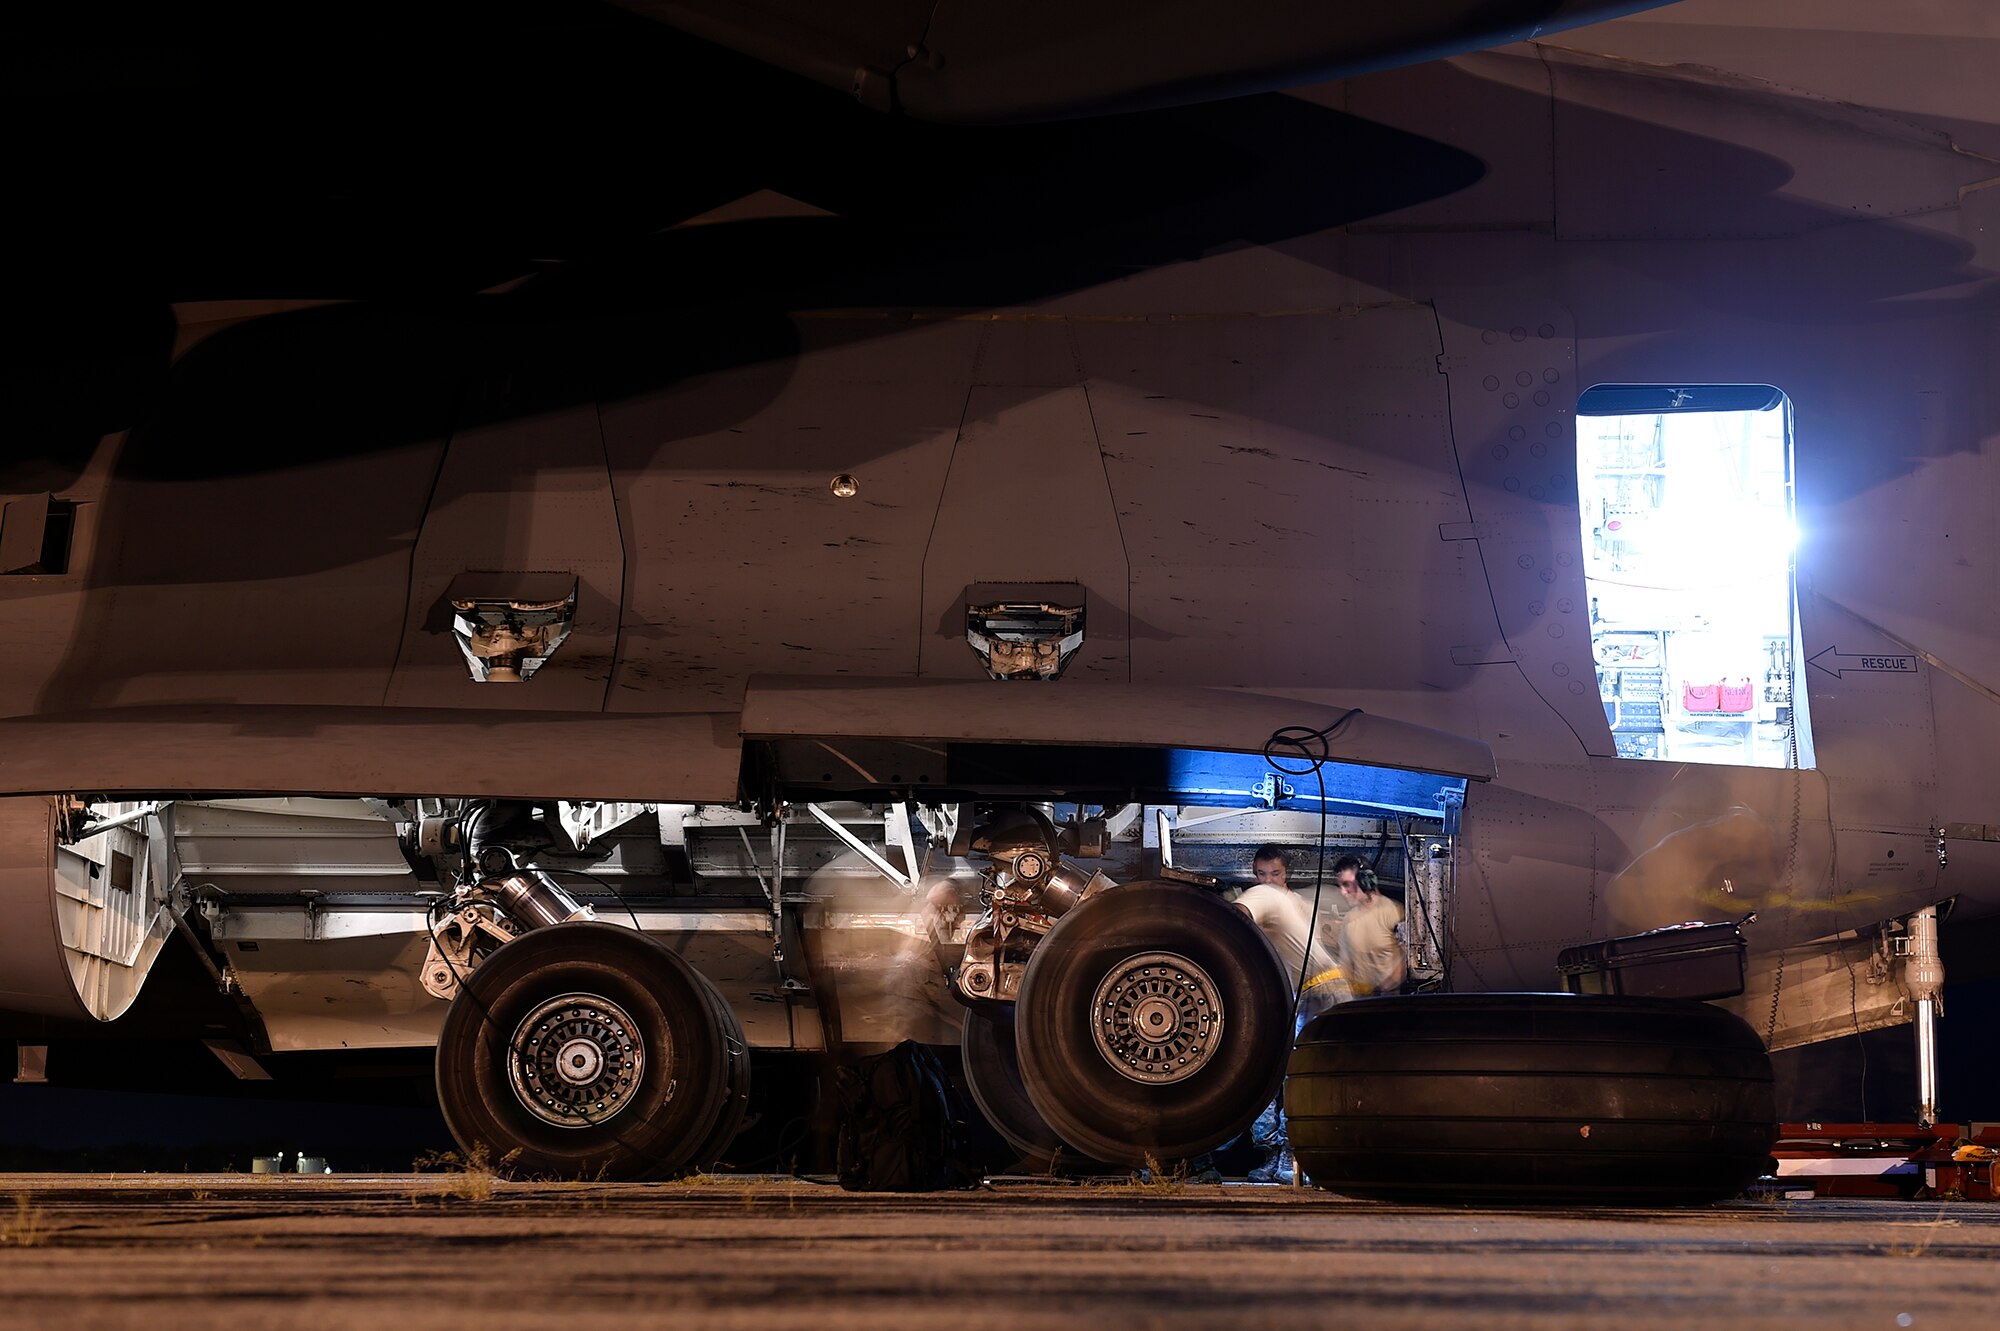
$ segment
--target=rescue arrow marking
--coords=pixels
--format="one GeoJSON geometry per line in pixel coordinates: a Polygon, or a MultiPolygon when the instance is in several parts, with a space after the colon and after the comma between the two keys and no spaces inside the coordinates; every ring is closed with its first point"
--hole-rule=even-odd
{"type": "Polygon", "coordinates": [[[1856,672],[1914,674],[1917,669],[1917,658],[1913,655],[1851,655],[1839,653],[1835,647],[1829,647],[1807,659],[1809,664],[1837,678],[1843,677],[1845,673],[1856,672]],[[1833,664],[1822,664],[1822,658],[1833,657],[1833,664]]]}

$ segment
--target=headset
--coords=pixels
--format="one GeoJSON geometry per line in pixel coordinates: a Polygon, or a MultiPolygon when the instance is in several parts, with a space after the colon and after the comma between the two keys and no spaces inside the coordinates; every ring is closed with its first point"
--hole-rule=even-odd
{"type": "Polygon", "coordinates": [[[1337,882],[1342,873],[1350,869],[1355,871],[1357,887],[1368,895],[1373,895],[1378,891],[1377,878],[1373,868],[1361,857],[1354,855],[1343,855],[1334,861],[1330,870],[1330,877],[1337,882]]]}

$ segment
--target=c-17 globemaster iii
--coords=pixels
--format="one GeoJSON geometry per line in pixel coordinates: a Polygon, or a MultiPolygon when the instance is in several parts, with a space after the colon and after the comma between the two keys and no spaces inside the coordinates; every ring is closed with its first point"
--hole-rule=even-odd
{"type": "Polygon", "coordinates": [[[1909,1019],[1932,1046],[1939,918],[2000,907],[2000,543],[1994,538],[2000,117],[1992,16],[1974,0],[1399,5],[1372,19],[1343,6],[1091,6],[731,5],[635,3],[481,30],[362,14],[324,50],[290,28],[291,88],[177,79],[188,52],[142,32],[120,47],[130,85],[85,97],[60,72],[124,30],[58,33],[35,94],[69,115],[24,167],[45,297],[19,306],[0,565],[0,1005],[24,1019],[109,1021],[130,1007],[163,949],[192,948],[236,1001],[251,1052],[436,1048],[440,1100],[460,1140],[537,1174],[657,1178],[713,1163],[741,1126],[753,1052],[963,1040],[974,1090],[1017,1147],[1129,1164],[1197,1155],[1239,1133],[1290,1072],[1293,1129],[1316,1180],[1372,1192],[1715,1197],[1755,1175],[1775,1118],[1767,1052],[1909,1019]],[[1344,1003],[1293,1046],[1290,988],[1262,934],[1214,890],[1269,840],[1294,848],[1294,885],[1355,848],[1404,897],[1413,992],[1344,1003]],[[1740,926],[1749,949],[1737,996],[1552,996],[1561,953],[1692,921],[1740,926]]]}

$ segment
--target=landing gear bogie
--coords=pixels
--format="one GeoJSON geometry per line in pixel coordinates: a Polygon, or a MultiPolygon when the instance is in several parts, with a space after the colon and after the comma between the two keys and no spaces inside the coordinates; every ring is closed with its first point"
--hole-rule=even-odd
{"type": "Polygon", "coordinates": [[[1193,1157],[1223,1144],[1246,1128],[1277,1092],[1292,1034],[1289,988],[1269,942],[1248,916],[1207,891],[1176,882],[1136,883],[1093,895],[1065,914],[1034,950],[1014,1019],[1022,1080],[1033,1107],[1062,1140],[1086,1156],[1135,1167],[1193,1157]]]}
{"type": "Polygon", "coordinates": [[[467,977],[445,1018],[437,1048],[437,1087],[446,1122],[464,1150],[516,1176],[622,1180],[671,1177],[710,1164],[740,1127],[748,1092],[749,1059],[739,1023],[711,984],[671,950],[635,931],[607,924],[578,922],[537,929],[498,948],[467,977]]]}

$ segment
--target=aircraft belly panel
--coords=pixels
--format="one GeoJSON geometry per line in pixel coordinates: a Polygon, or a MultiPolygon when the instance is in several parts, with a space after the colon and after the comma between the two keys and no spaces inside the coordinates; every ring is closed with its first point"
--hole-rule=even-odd
{"type": "MultiPolygon", "coordinates": [[[[1154,566],[1134,573],[1133,594],[1144,639],[1135,664],[1135,678],[1147,684],[1181,681],[1218,688],[1239,680],[1263,688],[1306,691],[1327,677],[1327,662],[1341,661],[1340,677],[1365,690],[1405,694],[1465,688],[1467,668],[1452,658],[1452,648],[1466,636],[1452,611],[1480,586],[1476,569],[1449,567],[1416,575],[1397,570],[1394,596],[1388,590],[1390,569],[1383,565],[1219,572],[1203,564],[1154,566]],[[1253,664],[1245,665],[1246,644],[1257,644],[1253,664]]],[[[1402,716],[1417,713],[1400,699],[1387,705],[1402,716]]]]}
{"type": "Polygon", "coordinates": [[[1574,410],[1578,391],[1573,330],[1566,310],[1522,292],[1517,300],[1468,298],[1439,304],[1450,383],[1452,431],[1472,519],[1466,535],[1476,540],[1507,652],[1531,688],[1569,731],[1581,753],[1606,757],[1615,751],[1598,692],[1583,568],[1575,473],[1574,410]]]}
{"type": "Polygon", "coordinates": [[[265,580],[241,579],[242,564],[200,579],[198,593],[170,578],[156,585],[95,585],[85,595],[62,666],[28,711],[51,712],[226,700],[234,703],[285,704],[308,698],[321,705],[371,706],[380,704],[393,654],[391,621],[401,615],[407,562],[400,554],[365,560],[343,569],[265,580]]]}
{"type": "Polygon", "coordinates": [[[1836,865],[1834,826],[1826,819],[1827,780],[1817,772],[1613,759],[1592,759],[1587,765],[1504,762],[1501,781],[1468,790],[1459,843],[1468,851],[1460,866],[1453,927],[1454,975],[1467,988],[1547,987],[1555,983],[1554,960],[1560,947],[1695,920],[1718,922],[1758,916],[1745,930],[1754,950],[1790,945],[1910,910],[1929,901],[1932,889],[1915,877],[1892,892],[1868,889],[1844,849],[1836,865]]]}
{"type": "MultiPolygon", "coordinates": [[[[380,386],[326,383],[323,348],[295,346],[296,324],[324,313],[308,311],[263,319],[216,334],[172,369],[173,407],[125,437],[97,507],[90,548],[76,547],[72,564],[86,590],[66,652],[31,706],[7,710],[52,713],[99,707],[221,700],[379,706],[388,683],[409,591],[409,558],[441,444],[381,440],[382,418],[426,432],[429,416],[382,403],[380,386]],[[215,382],[240,368],[257,387],[215,382]],[[266,361],[289,352],[299,357],[277,368],[266,361]]],[[[448,398],[449,379],[421,391],[448,398]]]]}
{"type": "Polygon", "coordinates": [[[1464,520],[1436,356],[1436,322],[1425,307],[1395,304],[1165,322],[1080,322],[1076,334],[1093,373],[1091,400],[1132,572],[1135,679],[1296,689],[1322,681],[1336,659],[1340,678],[1354,687],[1419,693],[1463,687],[1465,671],[1452,660],[1458,642],[1491,635],[1480,573],[1462,551],[1437,540],[1440,527],[1464,520]]]}
{"type": "Polygon", "coordinates": [[[306,793],[364,796],[403,794],[545,798],[553,790],[573,799],[654,800],[669,796],[694,802],[729,803],[737,799],[741,751],[735,714],[605,716],[436,709],[185,706],[0,720],[0,793],[120,792],[306,793]]]}
{"type": "Polygon", "coordinates": [[[1547,63],[1555,84],[1556,218],[1559,237],[1580,240],[1796,236],[1841,220],[1909,216],[1955,207],[1962,187],[1993,174],[1993,163],[1957,153],[1945,137],[1919,125],[1781,87],[1688,66],[1665,71],[1650,65],[1619,65],[1588,56],[1557,52],[1547,63]],[[1676,176],[1701,188],[1661,188],[1667,161],[1676,176]]]}
{"type": "Polygon", "coordinates": [[[923,622],[923,551],[936,521],[979,342],[979,325],[951,321],[912,325],[816,318],[802,321],[796,333],[809,347],[774,378],[766,364],[697,377],[673,390],[603,402],[605,436],[617,479],[631,569],[619,666],[609,704],[613,710],[735,706],[747,675],[759,672],[909,674],[917,670],[923,622]],[[849,499],[832,494],[829,483],[840,473],[854,476],[859,490],[849,499]]]}
{"type": "Polygon", "coordinates": [[[1942,4],[1885,6],[1873,0],[1808,0],[1804,3],[1743,5],[1731,0],[1684,0],[1660,11],[1541,39],[1541,45],[1572,49],[1655,68],[1695,67],[1714,76],[1797,89],[1828,102],[1875,108],[1912,120],[1920,117],[1953,124],[1963,136],[1959,145],[1971,151],[2000,156],[2000,134],[1993,133],[1997,102],[1990,72],[2000,64],[2000,36],[1991,27],[1991,11],[1983,5],[1942,4]],[[1869,58],[1856,58],[1857,43],[1865,43],[1869,58]]]}
{"type": "Polygon", "coordinates": [[[1547,990],[1556,986],[1555,960],[1562,948],[1606,935],[1598,929],[1600,872],[1595,858],[1600,826],[1586,808],[1565,800],[1563,786],[1588,780],[1576,769],[1510,764],[1511,782],[1534,785],[1535,794],[1514,786],[1491,785],[1469,790],[1458,840],[1460,851],[1451,927],[1451,966],[1455,988],[1472,991],[1547,990]]]}
{"type": "Polygon", "coordinates": [[[75,504],[67,570],[62,573],[0,575],[0,628],[8,645],[6,670],[0,670],[0,717],[36,711],[49,688],[61,679],[70,646],[82,625],[89,592],[85,569],[98,536],[105,482],[119,439],[114,435],[100,441],[89,462],[61,494],[75,504]]]}
{"type": "MultiPolygon", "coordinates": [[[[1840,827],[1900,827],[1914,831],[1946,816],[1937,779],[1937,740],[1931,696],[1935,671],[1898,641],[1880,633],[1823,596],[1807,595],[1801,600],[1801,620],[1814,749],[1818,765],[1831,775],[1831,813],[1840,827]]],[[[1993,707],[1990,702],[1980,710],[1978,730],[1958,732],[1946,742],[1953,747],[1973,741],[1979,729],[1991,735],[1993,707]]]]}
{"type": "MultiPolygon", "coordinates": [[[[1814,593],[1905,644],[1914,644],[2000,701],[2000,537],[1992,522],[2000,491],[1989,475],[2000,450],[2000,402],[1987,414],[1945,408],[1942,401],[1961,400],[2000,363],[2000,320],[1987,332],[1965,326],[1949,329],[1977,354],[1956,364],[1932,362],[1910,408],[1925,415],[1903,474],[1888,478],[1869,491],[1823,507],[1803,539],[1802,557],[1812,560],[1814,593]],[[1923,515],[1920,526],[1887,542],[1881,519],[1884,511],[1923,515]],[[1935,557],[1926,561],[1921,578],[1912,576],[1909,560],[1900,554],[1914,540],[1935,557]]],[[[1867,649],[1841,634],[1832,639],[1842,653],[1857,654],[1867,649]]],[[[1836,677],[1816,670],[1814,683],[1829,683],[1836,677]]]]}
{"type": "Polygon", "coordinates": [[[1826,816],[1827,781],[1817,772],[1704,764],[1681,765],[1614,758],[1593,764],[1602,837],[1599,858],[1609,935],[1622,935],[1694,920],[1717,922],[1757,917],[1745,930],[1754,949],[1786,945],[1880,918],[1921,903],[1913,896],[1897,902],[1868,901],[1850,890],[1845,873],[1835,875],[1835,829],[1826,816]]]}
{"type": "Polygon", "coordinates": [[[1467,187],[1370,220],[1357,229],[1378,230],[1472,226],[1549,229],[1553,224],[1554,192],[1550,148],[1551,108],[1548,73],[1539,60],[1523,57],[1519,47],[1479,53],[1349,80],[1344,108],[1351,113],[1458,146],[1490,164],[1504,163],[1504,169],[1489,169],[1467,187]]]}
{"type": "Polygon", "coordinates": [[[1925,817],[1942,826],[1958,825],[1966,830],[1958,834],[1984,842],[1991,852],[2000,838],[2000,802],[1991,793],[1995,755],[2000,749],[2000,736],[1995,736],[1996,706],[1992,698],[1948,678],[1939,678],[1933,673],[1930,688],[1934,736],[1947,737],[1941,742],[1934,742],[1936,766],[1936,812],[1925,817]]]}
{"type": "Polygon", "coordinates": [[[536,408],[489,384],[471,410],[493,417],[463,425],[449,442],[411,559],[407,608],[396,669],[384,701],[393,706],[600,710],[603,706],[616,642],[624,584],[625,554],[596,410],[587,392],[568,384],[555,400],[585,399],[580,405],[536,408]],[[474,680],[454,639],[446,591],[457,577],[471,571],[494,573],[554,573],[575,575],[577,599],[572,630],[550,659],[519,687],[474,680]]]}
{"type": "MultiPolygon", "coordinates": [[[[972,583],[1076,584],[1086,606],[1084,641],[1066,668],[1065,679],[1122,681],[1130,678],[1127,613],[1130,573],[1119,520],[1106,484],[1091,394],[1084,386],[980,385],[971,390],[923,564],[924,595],[919,674],[949,678],[983,678],[986,671],[966,642],[965,606],[972,583]]],[[[1076,374],[1064,324],[1038,327],[1039,338],[1062,351],[1067,375],[1076,374]]],[[[1028,368],[998,366],[991,371],[1004,380],[1028,368]]],[[[1005,340],[1018,350],[1019,337],[1005,340]]]]}
{"type": "Polygon", "coordinates": [[[66,650],[81,622],[87,597],[80,577],[31,577],[0,578],[0,618],[9,646],[7,670],[0,671],[0,715],[18,715],[33,712],[42,693],[59,679],[66,650]]]}

